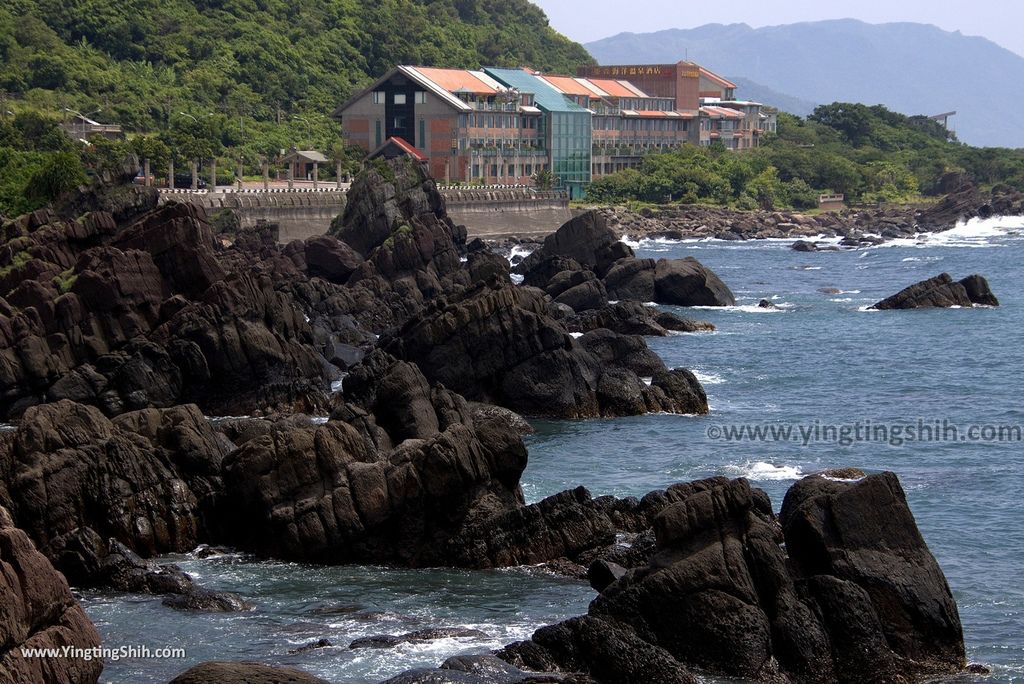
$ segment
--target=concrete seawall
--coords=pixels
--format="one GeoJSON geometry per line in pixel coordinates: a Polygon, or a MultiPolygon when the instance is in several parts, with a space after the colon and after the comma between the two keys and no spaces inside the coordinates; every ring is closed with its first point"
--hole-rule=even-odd
{"type": "MultiPolygon", "coordinates": [[[[252,227],[261,223],[277,223],[282,243],[325,233],[333,219],[343,211],[346,203],[346,190],[281,190],[178,191],[162,191],[160,202],[186,202],[202,206],[211,214],[227,209],[236,213],[243,227],[252,227]]],[[[490,238],[531,235],[543,235],[552,232],[571,217],[566,194],[555,191],[537,191],[527,188],[488,188],[442,187],[442,191],[450,217],[457,223],[466,225],[469,235],[490,238]]]]}

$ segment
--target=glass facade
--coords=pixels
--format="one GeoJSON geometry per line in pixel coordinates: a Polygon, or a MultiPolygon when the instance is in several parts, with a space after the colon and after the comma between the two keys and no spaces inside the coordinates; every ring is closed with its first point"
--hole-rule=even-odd
{"type": "Polygon", "coordinates": [[[583,197],[585,186],[591,182],[591,116],[588,111],[581,112],[552,112],[550,116],[551,122],[551,133],[549,144],[551,155],[552,173],[558,179],[558,183],[569,190],[570,197],[574,199],[583,197]]]}
{"type": "MultiPolygon", "coordinates": [[[[486,68],[485,72],[500,83],[532,97],[533,103],[543,114],[537,118],[538,139],[545,141],[549,157],[549,168],[557,186],[566,189],[572,199],[582,198],[591,179],[592,127],[592,112],[572,99],[568,98],[545,81],[522,69],[486,68]]],[[[542,164],[536,164],[535,169],[540,170],[542,164]]]]}

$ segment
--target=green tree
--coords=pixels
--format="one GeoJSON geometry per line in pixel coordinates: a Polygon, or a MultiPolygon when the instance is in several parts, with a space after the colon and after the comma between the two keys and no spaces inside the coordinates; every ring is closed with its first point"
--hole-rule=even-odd
{"type": "Polygon", "coordinates": [[[86,178],[80,158],[74,152],[60,152],[51,156],[43,166],[30,176],[25,188],[25,195],[29,201],[40,205],[54,201],[64,193],[86,182],[86,178]]]}

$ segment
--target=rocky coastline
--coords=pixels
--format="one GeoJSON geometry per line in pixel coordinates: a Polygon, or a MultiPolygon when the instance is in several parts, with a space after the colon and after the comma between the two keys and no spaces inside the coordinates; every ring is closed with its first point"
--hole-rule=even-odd
{"type": "MultiPolygon", "coordinates": [[[[221,544],[268,558],[320,564],[371,563],[405,567],[489,568],[544,563],[589,580],[600,593],[587,615],[548,628],[491,656],[451,659],[438,670],[404,674],[393,681],[693,681],[698,671],[765,681],[848,681],[851,672],[870,672],[880,681],[908,681],[964,668],[963,638],[953,596],[915,525],[895,475],[888,473],[845,482],[814,476],[793,485],[777,518],[765,493],[726,477],[674,485],[639,498],[594,497],[580,486],[526,506],[519,482],[529,457],[522,439],[527,417],[574,418],[709,412],[705,391],[691,370],[669,367],[648,347],[644,336],[710,330],[712,325],[643,307],[648,301],[683,306],[730,306],[736,300],[726,284],[696,259],[638,259],[602,212],[589,212],[566,223],[514,267],[451,221],[434,183],[415,165],[399,160],[366,171],[353,183],[348,204],[327,235],[278,246],[269,232],[215,233],[202,210],[189,205],[157,206],[155,192],[131,186],[81,188],[55,207],[3,222],[0,261],[0,413],[14,428],[0,433],[0,557],[7,611],[0,627],[0,682],[97,682],[102,663],[84,658],[26,659],[19,648],[54,643],[96,647],[100,639],[66,584],[161,595],[169,609],[214,612],[260,610],[241,596],[208,590],[175,566],[155,564],[152,557],[221,544]]],[[[175,682],[319,681],[303,673],[252,663],[204,663],[178,677],[175,682]]],[[[360,645],[377,647],[431,636],[411,632],[360,645]]]]}
{"type": "MultiPolygon", "coordinates": [[[[923,233],[938,233],[952,229],[961,221],[977,218],[1024,215],[1024,194],[1009,187],[1000,185],[986,191],[978,188],[960,174],[949,173],[941,184],[947,193],[936,202],[929,205],[883,206],[811,213],[788,210],[742,210],[702,205],[646,207],[637,211],[624,206],[595,207],[617,238],[634,240],[645,239],[685,240],[710,239],[733,241],[772,239],[791,239],[805,251],[815,251],[817,239],[839,239],[838,245],[831,244],[821,249],[855,248],[880,244],[896,239],[912,238],[923,233]]],[[[495,247],[507,252],[517,247],[533,249],[541,244],[534,238],[496,240],[495,247]]]]}

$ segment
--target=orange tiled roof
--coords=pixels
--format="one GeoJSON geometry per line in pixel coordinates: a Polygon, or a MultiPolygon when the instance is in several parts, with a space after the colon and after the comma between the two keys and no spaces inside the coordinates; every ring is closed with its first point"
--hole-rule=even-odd
{"type": "Polygon", "coordinates": [[[554,76],[545,74],[542,78],[564,93],[570,95],[595,97],[599,94],[588,88],[574,78],[566,76],[554,76]]]}
{"type": "Polygon", "coordinates": [[[458,91],[491,95],[498,92],[494,87],[488,84],[467,70],[434,68],[430,67],[416,67],[416,70],[445,90],[453,93],[458,91]]]}
{"type": "Polygon", "coordinates": [[[642,97],[647,96],[634,85],[632,90],[621,81],[610,79],[589,79],[593,84],[613,97],[623,97],[627,98],[642,97]]]}

